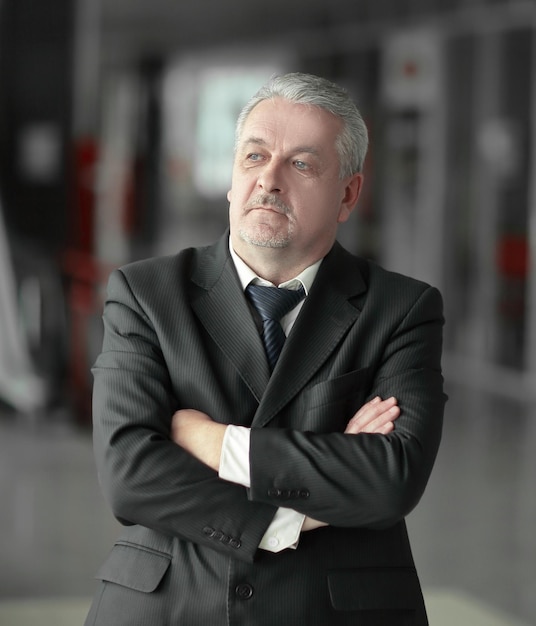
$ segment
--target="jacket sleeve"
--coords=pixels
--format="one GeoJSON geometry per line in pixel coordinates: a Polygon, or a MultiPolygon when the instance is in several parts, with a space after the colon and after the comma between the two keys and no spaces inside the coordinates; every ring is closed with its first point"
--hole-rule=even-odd
{"type": "Polygon", "coordinates": [[[368,397],[397,397],[402,415],[396,420],[394,431],[388,435],[365,434],[347,435],[340,432],[321,434],[293,429],[262,428],[252,429],[250,450],[251,486],[250,497],[255,501],[287,506],[334,526],[384,528],[396,523],[413,509],[423,493],[434,463],[440,441],[445,398],[440,365],[443,321],[441,296],[435,288],[426,287],[382,344],[368,397]]]}
{"type": "Polygon", "coordinates": [[[104,495],[117,519],[125,525],[139,524],[166,534],[208,546],[242,560],[251,561],[259,543],[276,510],[274,504],[250,502],[244,488],[219,479],[216,473],[175,444],[169,437],[172,413],[177,409],[168,371],[153,324],[131,290],[123,273],[118,269],[110,278],[103,317],[104,325],[103,349],[94,366],[93,417],[94,449],[100,484],[104,495]]]}

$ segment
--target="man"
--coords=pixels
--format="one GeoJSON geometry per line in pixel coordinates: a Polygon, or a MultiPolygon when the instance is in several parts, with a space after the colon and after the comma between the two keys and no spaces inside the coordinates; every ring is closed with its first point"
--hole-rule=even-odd
{"type": "Polygon", "coordinates": [[[101,486],[114,513],[126,528],[99,573],[100,583],[86,625],[125,625],[251,626],[422,625],[428,623],[403,519],[419,501],[429,477],[439,445],[445,397],[440,368],[442,305],[437,289],[384,270],[345,251],[336,241],[337,226],[348,219],[359,197],[367,139],[364,121],[344,90],[326,80],[302,73],[273,78],[246,106],[238,121],[230,203],[230,231],[211,247],[186,250],[175,256],[138,262],[111,274],[104,314],[104,346],[94,368],[94,442],[101,486]],[[291,301],[277,325],[269,318],[266,302],[280,298],[291,301]],[[273,352],[282,328],[287,337],[279,357],[273,352]]]}

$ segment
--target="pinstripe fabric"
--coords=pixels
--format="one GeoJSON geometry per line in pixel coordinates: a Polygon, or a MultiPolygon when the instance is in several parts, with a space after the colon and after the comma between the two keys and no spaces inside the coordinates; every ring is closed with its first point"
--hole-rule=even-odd
{"type": "Polygon", "coordinates": [[[297,290],[293,290],[257,285],[249,285],[246,289],[246,293],[258,311],[263,321],[263,341],[271,371],[274,368],[286,339],[285,334],[279,321],[296,306],[306,296],[303,287],[297,290]]]}
{"type": "Polygon", "coordinates": [[[94,366],[94,449],[102,490],[115,515],[126,527],[98,574],[99,585],[86,626],[160,626],[172,624],[194,626],[271,626],[275,623],[341,626],[423,626],[428,623],[403,518],[418,502],[430,474],[439,443],[444,400],[440,367],[442,319],[440,294],[435,289],[360,260],[335,245],[323,263],[271,377],[263,345],[232,264],[226,236],[212,247],[184,250],[179,255],[132,264],[111,275],[104,315],[104,347],[94,366]],[[170,418],[176,408],[197,408],[219,422],[251,425],[251,489],[225,482],[169,439],[170,418]],[[272,555],[256,549],[278,506],[286,506],[328,522],[330,526],[302,535],[298,549],[272,555]],[[392,435],[343,435],[346,422],[368,398],[395,394],[403,410],[392,435]]]}

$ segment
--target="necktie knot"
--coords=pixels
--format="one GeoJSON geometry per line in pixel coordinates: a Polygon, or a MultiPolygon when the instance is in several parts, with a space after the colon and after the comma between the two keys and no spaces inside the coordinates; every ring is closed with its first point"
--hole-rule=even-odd
{"type": "Polygon", "coordinates": [[[249,285],[246,289],[247,294],[264,321],[269,319],[278,321],[288,313],[306,296],[303,287],[296,290],[256,285],[249,285]]]}
{"type": "Polygon", "coordinates": [[[270,368],[274,368],[286,338],[283,330],[279,321],[296,306],[306,296],[303,287],[297,290],[255,285],[249,285],[246,289],[246,293],[259,313],[263,321],[263,341],[270,368]]]}

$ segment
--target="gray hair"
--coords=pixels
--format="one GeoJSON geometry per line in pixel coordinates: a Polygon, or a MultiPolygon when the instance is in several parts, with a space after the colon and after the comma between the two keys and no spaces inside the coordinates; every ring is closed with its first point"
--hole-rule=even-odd
{"type": "Polygon", "coordinates": [[[237,119],[235,134],[235,151],[237,147],[247,118],[256,105],[265,100],[272,99],[278,97],[296,103],[319,107],[338,117],[343,122],[343,128],[336,140],[336,148],[339,156],[340,174],[341,179],[362,171],[368,145],[368,132],[362,116],[346,90],[340,86],[326,79],[309,74],[299,73],[290,73],[285,75],[272,77],[244,106],[237,119]]]}

